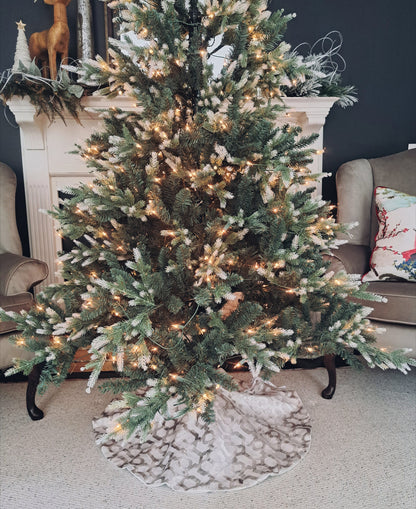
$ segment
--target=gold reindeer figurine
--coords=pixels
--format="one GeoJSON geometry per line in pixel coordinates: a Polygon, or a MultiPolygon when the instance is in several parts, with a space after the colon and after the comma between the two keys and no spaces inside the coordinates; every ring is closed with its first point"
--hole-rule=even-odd
{"type": "Polygon", "coordinates": [[[66,8],[71,0],[43,0],[46,5],[53,5],[54,9],[54,23],[50,29],[34,33],[30,36],[29,43],[29,50],[32,60],[36,57],[36,62],[41,68],[43,77],[47,77],[47,70],[49,67],[50,78],[55,80],[57,76],[57,54],[60,55],[61,64],[64,63],[68,56],[68,48],[70,35],[67,20],[66,8]]]}

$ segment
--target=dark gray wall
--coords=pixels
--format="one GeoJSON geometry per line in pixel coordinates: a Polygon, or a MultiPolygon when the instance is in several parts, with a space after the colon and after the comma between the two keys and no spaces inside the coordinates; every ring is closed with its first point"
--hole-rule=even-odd
{"type": "MultiPolygon", "coordinates": [[[[408,143],[416,143],[416,96],[415,92],[416,70],[414,51],[416,44],[416,31],[414,27],[416,16],[416,2],[412,0],[403,0],[396,2],[389,0],[271,0],[271,8],[283,8],[288,12],[297,12],[297,17],[289,24],[286,40],[294,46],[305,41],[312,43],[332,30],[339,30],[344,38],[342,53],[347,62],[347,68],[343,75],[345,83],[357,85],[359,104],[345,110],[338,107],[333,108],[327,120],[324,143],[326,150],[324,157],[324,170],[334,174],[342,162],[361,157],[378,157],[407,149],[408,143]]],[[[45,29],[52,23],[52,7],[43,4],[42,0],[17,0],[11,2],[0,1],[0,71],[12,67],[16,43],[17,31],[15,22],[21,18],[26,24],[26,35],[45,29]]],[[[1,106],[0,119],[0,160],[10,165],[18,175],[17,215],[26,255],[28,248],[19,131],[8,123],[7,118],[14,124],[13,116],[1,106]]],[[[93,0],[95,19],[95,37],[99,44],[97,50],[103,53],[103,5],[97,0],[93,0]]],[[[68,19],[72,36],[70,56],[75,57],[76,0],[72,0],[68,8],[68,19]]],[[[324,198],[336,201],[334,177],[324,180],[324,198]]]]}
{"type": "Polygon", "coordinates": [[[346,109],[334,106],[329,114],[325,128],[324,143],[326,150],[324,157],[324,171],[333,173],[333,177],[324,179],[323,188],[324,197],[335,202],[336,196],[334,174],[342,163],[356,158],[379,157],[408,149],[408,143],[416,143],[416,60],[415,56],[416,40],[416,0],[402,0],[398,2],[387,0],[274,0],[270,4],[276,8],[284,8],[286,12],[295,12],[298,16],[289,24],[286,39],[293,47],[305,41],[312,43],[332,30],[339,30],[345,39],[341,52],[348,64],[342,78],[345,84],[354,84],[358,90],[359,103],[346,109]]]}

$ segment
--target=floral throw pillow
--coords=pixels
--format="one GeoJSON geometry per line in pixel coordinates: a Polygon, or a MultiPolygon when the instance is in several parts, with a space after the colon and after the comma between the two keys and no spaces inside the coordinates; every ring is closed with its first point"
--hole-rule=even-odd
{"type": "Polygon", "coordinates": [[[370,259],[370,271],[363,276],[363,281],[395,281],[399,280],[416,281],[416,197],[385,187],[375,187],[375,198],[379,229],[375,239],[376,243],[370,259]]]}

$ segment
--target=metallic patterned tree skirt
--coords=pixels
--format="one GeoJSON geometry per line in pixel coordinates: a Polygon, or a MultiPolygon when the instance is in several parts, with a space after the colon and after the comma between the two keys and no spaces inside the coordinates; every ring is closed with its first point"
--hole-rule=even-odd
{"type": "Polygon", "coordinates": [[[123,409],[111,410],[111,403],[102,416],[92,421],[95,435],[105,457],[119,467],[126,469],[148,486],[167,485],[174,490],[200,492],[241,489],[255,485],[270,476],[283,473],[294,467],[310,449],[310,418],[297,394],[293,391],[273,386],[258,379],[249,389],[239,392],[229,392],[220,388],[214,403],[216,421],[207,425],[197,413],[189,413],[178,419],[156,421],[146,441],[142,442],[139,436],[133,436],[127,441],[106,438],[105,435],[114,429],[123,409]]]}

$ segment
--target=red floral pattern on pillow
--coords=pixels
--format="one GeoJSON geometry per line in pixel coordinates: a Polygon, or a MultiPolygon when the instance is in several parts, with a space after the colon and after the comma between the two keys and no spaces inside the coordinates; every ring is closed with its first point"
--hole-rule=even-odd
{"type": "Polygon", "coordinates": [[[376,243],[370,259],[370,271],[363,276],[363,281],[376,281],[380,280],[387,281],[395,281],[399,280],[416,281],[416,197],[385,187],[375,187],[375,199],[379,228],[376,238],[376,243]]]}

